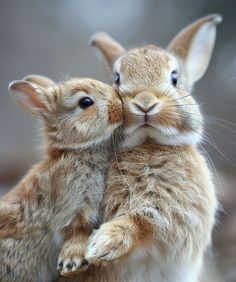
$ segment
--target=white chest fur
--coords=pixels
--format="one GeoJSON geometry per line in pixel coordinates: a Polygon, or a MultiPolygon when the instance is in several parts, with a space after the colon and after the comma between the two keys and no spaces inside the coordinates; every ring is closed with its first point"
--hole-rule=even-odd
{"type": "Polygon", "coordinates": [[[201,267],[202,262],[199,260],[195,262],[189,261],[184,261],[180,259],[179,261],[168,262],[168,263],[160,259],[160,257],[154,251],[148,252],[143,249],[135,252],[124,264],[120,265],[118,270],[120,274],[121,280],[123,282],[129,281],[130,282],[187,282],[196,282],[198,281],[197,277],[201,267]]]}

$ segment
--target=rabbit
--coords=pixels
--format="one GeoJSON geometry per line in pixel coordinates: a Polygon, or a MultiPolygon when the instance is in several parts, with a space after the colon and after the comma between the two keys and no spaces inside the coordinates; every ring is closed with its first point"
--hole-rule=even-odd
{"type": "Polygon", "coordinates": [[[99,206],[102,199],[105,185],[105,177],[112,154],[112,136],[115,131],[123,122],[122,104],[117,92],[110,86],[96,80],[85,78],[73,78],[57,84],[43,76],[27,76],[24,80],[14,81],[9,85],[10,93],[18,106],[42,120],[42,132],[45,138],[45,154],[42,161],[33,167],[17,186],[6,194],[1,200],[2,205],[6,207],[15,219],[11,225],[3,227],[3,229],[9,228],[13,230],[5,230],[6,235],[8,231],[10,236],[0,239],[0,282],[31,282],[35,281],[39,282],[56,281],[60,272],[56,269],[58,254],[63,251],[63,243],[71,242],[76,238],[77,248],[69,250],[66,247],[66,256],[71,256],[73,251],[77,252],[76,260],[73,265],[60,265],[62,272],[69,267],[74,267],[82,262],[82,251],[92,230],[98,223],[98,216],[99,206]]]}
{"type": "Polygon", "coordinates": [[[72,278],[61,278],[60,282],[96,281],[109,282],[144,282],[198,282],[205,251],[211,242],[211,234],[215,221],[218,202],[211,174],[206,161],[198,149],[203,133],[203,119],[198,104],[191,95],[193,86],[204,74],[211,58],[216,36],[216,25],[221,22],[221,15],[209,15],[189,25],[174,37],[166,50],[152,45],[127,51],[107,35],[100,33],[93,37],[93,44],[101,50],[114,73],[114,86],[119,92],[122,98],[124,113],[124,139],[109,169],[105,193],[102,205],[102,225],[90,237],[84,259],[91,267],[85,272],[72,278]]]}

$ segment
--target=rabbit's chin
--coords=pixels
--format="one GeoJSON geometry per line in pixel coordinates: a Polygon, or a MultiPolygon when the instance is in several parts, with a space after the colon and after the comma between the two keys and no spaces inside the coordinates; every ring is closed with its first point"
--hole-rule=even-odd
{"type": "Polygon", "coordinates": [[[142,144],[149,140],[153,143],[164,145],[177,146],[192,145],[196,145],[201,142],[202,136],[202,131],[201,127],[198,131],[191,131],[181,132],[177,129],[173,127],[164,127],[160,125],[156,125],[155,127],[151,126],[140,126],[125,128],[126,138],[122,144],[122,148],[131,148],[142,144]]]}

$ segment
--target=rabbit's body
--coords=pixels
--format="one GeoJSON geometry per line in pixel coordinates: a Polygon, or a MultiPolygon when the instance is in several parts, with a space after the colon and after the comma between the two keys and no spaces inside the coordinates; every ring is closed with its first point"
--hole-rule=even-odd
{"type": "Polygon", "coordinates": [[[13,282],[22,281],[46,281],[44,282],[54,281],[58,276],[56,269],[56,263],[58,254],[60,250],[61,242],[56,242],[52,233],[46,228],[40,230],[28,233],[22,238],[17,239],[11,238],[1,240],[0,248],[1,256],[0,263],[1,261],[1,270],[0,277],[1,281],[6,282],[15,281],[13,282]]]}
{"type": "MultiPolygon", "coordinates": [[[[105,193],[104,222],[113,222],[110,232],[105,226],[99,235],[105,233],[104,241],[99,243],[100,247],[106,244],[106,232],[123,233],[123,241],[127,240],[121,248],[118,236],[116,247],[112,246],[113,250],[117,248],[117,252],[127,244],[126,249],[130,250],[131,256],[125,261],[121,262],[122,268],[120,281],[156,281],[169,282],[173,281],[184,282],[196,281],[197,274],[200,269],[202,261],[202,252],[210,242],[211,234],[217,202],[214,189],[207,165],[195,147],[188,146],[180,147],[145,144],[117,154],[117,162],[113,162],[109,174],[108,182],[109,186],[105,193]],[[130,237],[135,241],[129,243],[130,237]],[[135,245],[135,252],[131,251],[135,245]],[[126,238],[125,232],[129,234],[126,238]],[[116,231],[115,228],[121,229],[116,231]]],[[[115,242],[117,236],[109,234],[115,242]]]]}
{"type": "MultiPolygon", "coordinates": [[[[20,218],[9,231],[10,236],[0,240],[0,282],[48,282],[53,281],[60,275],[56,269],[58,257],[63,243],[68,240],[72,242],[75,235],[79,236],[79,249],[83,249],[92,230],[98,223],[98,216],[99,206],[102,199],[105,185],[105,177],[112,153],[112,147],[111,136],[115,129],[121,124],[123,115],[120,101],[113,90],[108,86],[97,81],[86,79],[78,79],[70,80],[59,85],[54,85],[46,88],[31,82],[26,81],[15,82],[9,87],[17,103],[34,113],[43,117],[45,135],[48,144],[46,157],[42,162],[36,165],[18,185],[0,200],[6,204],[13,205],[19,205],[20,218]]],[[[82,263],[84,250],[74,258],[72,252],[67,252],[68,256],[73,257],[75,261],[71,268],[82,263]]],[[[3,230],[9,227],[3,225],[3,230]]]]}
{"type": "Polygon", "coordinates": [[[1,267],[0,276],[0,281],[52,281],[53,275],[58,274],[56,271],[56,264],[61,245],[64,241],[62,230],[71,224],[74,218],[78,215],[84,218],[89,222],[97,224],[99,205],[102,199],[105,183],[105,172],[107,169],[112,149],[108,144],[92,149],[83,150],[76,152],[56,152],[56,156],[52,155],[48,160],[34,167],[28,176],[13,190],[2,199],[6,201],[9,198],[21,204],[24,209],[22,223],[22,230],[17,231],[24,233],[20,239],[11,238],[0,241],[0,263],[1,267]],[[20,260],[20,268],[18,265],[20,260]]]}
{"type": "Polygon", "coordinates": [[[126,51],[123,47],[108,36],[102,33],[93,38],[93,44],[103,52],[115,75],[115,86],[122,98],[124,113],[124,139],[121,151],[116,155],[110,168],[103,204],[103,224],[91,235],[85,257],[90,264],[105,266],[97,270],[93,268],[73,281],[110,281],[135,282],[139,281],[158,282],[199,282],[199,273],[203,263],[204,253],[211,240],[211,235],[215,220],[217,201],[209,169],[197,148],[202,138],[203,118],[197,103],[191,94],[192,87],[205,73],[213,50],[216,34],[216,26],[221,20],[220,15],[210,15],[198,20],[181,31],[170,43],[167,50],[151,45],[126,51]],[[106,266],[113,261],[118,263],[106,266]]]}
{"type": "MultiPolygon", "coordinates": [[[[135,239],[147,245],[147,253],[150,252],[162,265],[161,260],[166,257],[178,260],[196,258],[200,250],[204,249],[209,244],[211,235],[211,228],[214,223],[214,219],[217,203],[214,188],[209,171],[204,159],[194,147],[190,146],[177,147],[173,146],[165,146],[153,144],[145,144],[120,153],[117,157],[117,162],[113,162],[109,174],[108,183],[109,185],[105,195],[104,222],[107,222],[114,218],[118,220],[124,215],[133,216],[147,217],[147,228],[143,227],[143,234],[141,229],[140,237],[135,239]],[[148,229],[149,220],[153,227],[149,232],[145,230],[148,229]],[[122,171],[119,178],[117,171],[122,171]]],[[[131,226],[136,226],[135,222],[131,226]]]]}
{"type": "Polygon", "coordinates": [[[61,282],[99,282],[97,281],[106,282],[166,282],[192,282],[199,281],[195,278],[199,272],[200,264],[198,263],[194,265],[188,261],[184,261],[184,260],[166,264],[161,266],[160,264],[163,263],[157,257],[149,252],[148,256],[146,251],[140,250],[137,254],[126,259],[126,261],[122,263],[105,266],[90,266],[89,270],[76,276],[66,277],[62,277],[58,280],[61,282]]]}
{"type": "MultiPolygon", "coordinates": [[[[153,144],[145,144],[118,153],[110,169],[108,179],[108,187],[105,194],[103,214],[105,223],[95,238],[97,252],[107,254],[110,247],[119,254],[125,252],[125,256],[120,263],[97,269],[93,268],[80,276],[59,281],[86,281],[90,282],[101,281],[139,282],[144,281],[151,282],[155,281],[170,282],[189,282],[196,281],[202,262],[202,252],[210,242],[212,227],[214,223],[214,214],[217,203],[214,189],[207,165],[197,149],[191,146],[178,147],[153,144]],[[112,245],[105,244],[112,238],[112,245]]],[[[112,253],[105,259],[110,260],[116,254],[112,253]]]]}

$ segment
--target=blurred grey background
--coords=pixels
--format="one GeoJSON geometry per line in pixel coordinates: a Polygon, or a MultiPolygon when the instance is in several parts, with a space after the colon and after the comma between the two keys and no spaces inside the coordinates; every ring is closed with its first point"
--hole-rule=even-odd
{"type": "Polygon", "coordinates": [[[202,80],[196,85],[194,93],[196,99],[202,106],[202,110],[205,115],[207,141],[202,144],[212,159],[217,171],[215,181],[218,187],[222,203],[226,211],[222,216],[222,223],[216,232],[216,252],[228,259],[229,254],[225,252],[225,242],[231,242],[228,248],[230,253],[235,250],[229,261],[220,264],[225,281],[236,281],[236,274],[234,268],[230,268],[232,261],[236,264],[236,229],[231,226],[236,226],[236,189],[235,185],[236,141],[236,18],[236,1],[230,0],[181,0],[177,1],[145,0],[102,0],[98,1],[92,0],[2,0],[0,4],[0,83],[1,87],[0,102],[0,193],[4,192],[26,173],[30,166],[40,158],[40,153],[38,149],[37,124],[33,119],[17,109],[8,92],[8,83],[13,80],[20,79],[29,73],[42,74],[56,80],[62,79],[68,76],[89,76],[109,83],[109,78],[105,73],[101,58],[88,44],[90,36],[97,31],[106,31],[126,47],[142,46],[147,43],[152,43],[165,47],[174,35],[185,26],[200,17],[210,13],[221,13],[225,20],[218,27],[218,33],[215,50],[208,71],[202,80]]]}

